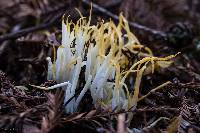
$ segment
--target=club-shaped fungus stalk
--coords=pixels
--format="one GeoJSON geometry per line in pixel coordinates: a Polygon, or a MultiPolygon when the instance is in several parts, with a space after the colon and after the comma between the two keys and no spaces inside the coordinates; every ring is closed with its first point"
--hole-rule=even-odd
{"type": "Polygon", "coordinates": [[[94,107],[100,107],[115,110],[127,110],[137,105],[139,90],[143,74],[153,73],[158,68],[163,68],[167,67],[172,63],[171,59],[175,57],[176,55],[163,58],[154,57],[151,50],[148,47],[142,46],[135,36],[130,30],[128,23],[124,17],[120,14],[118,26],[111,21],[107,22],[100,22],[96,25],[91,26],[90,24],[91,16],[88,22],[86,18],[82,17],[75,23],[63,18],[62,23],[62,43],[57,50],[56,60],[51,61],[50,57],[47,58],[48,62],[48,74],[47,79],[56,80],[58,84],[48,89],[51,89],[57,87],[61,87],[65,92],[65,97],[64,104],[71,98],[74,97],[66,106],[66,113],[72,113],[76,111],[83,97],[88,90],[93,100],[94,107]],[[129,79],[130,75],[135,78],[134,88],[128,88],[125,82],[129,79]],[[77,89],[81,91],[79,95],[75,97],[74,96],[77,91],[77,89]],[[134,89],[134,93],[130,92],[134,89]],[[137,59],[132,57],[137,56],[137,59]]]}

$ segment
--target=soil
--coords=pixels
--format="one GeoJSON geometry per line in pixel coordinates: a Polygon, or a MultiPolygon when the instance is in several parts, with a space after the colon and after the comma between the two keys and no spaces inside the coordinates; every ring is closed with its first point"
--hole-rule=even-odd
{"type": "MultiPolygon", "coordinates": [[[[37,133],[88,132],[110,133],[114,132],[121,133],[125,132],[142,133],[173,133],[177,132],[184,133],[196,133],[200,132],[200,38],[200,11],[198,7],[200,6],[200,1],[196,0],[165,0],[161,1],[157,0],[98,0],[94,1],[92,13],[92,25],[102,20],[107,21],[111,19],[115,22],[118,22],[117,16],[122,12],[129,22],[132,31],[138,38],[142,44],[148,47],[153,51],[155,56],[162,57],[181,52],[177,57],[173,59],[174,63],[169,67],[151,74],[146,75],[142,78],[140,96],[142,96],[150,92],[149,96],[139,102],[136,109],[127,111],[114,112],[109,110],[97,109],[92,105],[92,100],[89,92],[85,95],[77,112],[73,114],[65,114],[63,101],[64,97],[64,93],[62,89],[58,89],[46,91],[34,88],[30,85],[36,85],[48,87],[57,83],[55,81],[47,80],[47,64],[46,57],[53,57],[53,43],[57,48],[60,44],[61,20],[63,14],[70,15],[70,19],[75,22],[80,18],[75,8],[79,9],[83,16],[88,16],[90,9],[90,2],[86,0],[81,1],[75,0],[26,0],[7,0],[5,1],[0,1],[0,132],[5,133],[37,133]],[[171,81],[172,83],[157,91],[150,91],[166,81],[171,81]],[[131,113],[133,116],[132,120],[129,124],[124,119],[131,113]]],[[[133,85],[130,82],[129,86],[133,85]]]]}

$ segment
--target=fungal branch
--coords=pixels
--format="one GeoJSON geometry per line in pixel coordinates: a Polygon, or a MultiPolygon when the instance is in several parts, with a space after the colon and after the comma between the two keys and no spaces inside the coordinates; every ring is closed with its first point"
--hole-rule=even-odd
{"type": "Polygon", "coordinates": [[[91,14],[88,21],[83,15],[76,23],[74,23],[63,17],[62,24],[62,45],[57,49],[56,58],[52,63],[50,56],[47,58],[48,64],[48,80],[52,79],[57,81],[58,85],[48,88],[50,89],[58,87],[62,87],[65,92],[65,103],[72,97],[74,96],[78,89],[81,89],[80,94],[69,102],[66,107],[66,113],[72,113],[77,111],[80,102],[87,91],[89,90],[95,106],[115,110],[127,110],[137,105],[139,90],[141,81],[143,75],[151,73],[158,69],[167,67],[172,63],[172,59],[177,55],[169,56],[164,58],[154,57],[152,51],[148,48],[142,45],[130,30],[128,23],[124,17],[120,13],[118,25],[115,25],[113,21],[105,22],[100,22],[96,25],[90,26],[91,14]],[[125,81],[129,80],[130,75],[135,78],[134,89],[134,94],[130,93],[130,88],[126,85],[125,81]],[[84,85],[80,87],[79,83],[82,83],[83,78],[79,77],[85,77],[84,85]],[[130,74],[136,72],[136,76],[130,74]],[[135,58],[136,55],[140,58],[135,58]],[[82,70],[85,73],[81,73],[82,70]]]}

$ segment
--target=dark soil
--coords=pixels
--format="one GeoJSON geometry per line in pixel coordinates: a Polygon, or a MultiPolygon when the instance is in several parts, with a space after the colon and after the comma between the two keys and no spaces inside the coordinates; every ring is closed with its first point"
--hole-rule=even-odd
{"type": "MultiPolygon", "coordinates": [[[[117,22],[115,15],[119,15],[120,11],[128,19],[132,31],[138,38],[142,44],[151,48],[155,55],[161,57],[182,52],[174,60],[173,65],[166,69],[143,77],[141,85],[141,96],[146,94],[154,88],[167,81],[173,82],[162,89],[152,93],[146,98],[138,103],[137,109],[133,110],[133,118],[130,124],[129,124],[117,118],[128,115],[129,111],[112,112],[95,109],[92,103],[90,95],[86,94],[77,113],[71,114],[64,113],[63,97],[63,91],[60,89],[48,91],[38,90],[29,85],[51,86],[57,82],[46,80],[47,72],[47,66],[46,57],[52,57],[53,44],[59,44],[60,40],[61,26],[61,18],[64,13],[70,15],[70,19],[75,22],[80,17],[75,8],[78,8],[84,16],[89,16],[90,4],[87,0],[80,1],[75,0],[1,0],[0,2],[0,132],[5,133],[39,133],[86,132],[105,132],[109,133],[114,132],[123,133],[119,129],[121,123],[134,133],[152,133],[167,132],[172,133],[179,132],[200,133],[200,30],[200,1],[196,0],[156,0],[96,0],[93,8],[92,21],[95,24],[101,20],[109,21],[110,18],[117,22]],[[135,24],[144,25],[142,28],[135,24]]],[[[124,133],[128,130],[122,130],[124,133]]]]}

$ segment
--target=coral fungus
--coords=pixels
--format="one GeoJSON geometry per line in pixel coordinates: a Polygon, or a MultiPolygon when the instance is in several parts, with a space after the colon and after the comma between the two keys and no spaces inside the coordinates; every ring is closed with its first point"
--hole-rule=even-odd
{"type": "Polygon", "coordinates": [[[115,25],[113,21],[105,22],[100,22],[96,25],[90,25],[91,16],[87,22],[86,18],[82,17],[75,23],[63,18],[62,23],[62,43],[57,50],[56,59],[52,63],[50,58],[48,56],[48,79],[52,79],[56,80],[58,84],[56,87],[61,86],[65,91],[65,102],[75,95],[80,79],[82,69],[84,73],[85,83],[79,95],[71,100],[66,107],[66,112],[71,113],[76,111],[79,104],[85,93],[89,90],[95,107],[99,107],[100,106],[108,109],[117,110],[127,110],[137,105],[139,90],[142,77],[144,74],[153,73],[155,68],[161,67],[166,68],[172,63],[171,59],[175,56],[169,56],[164,58],[154,57],[150,49],[140,44],[140,43],[133,33],[129,29],[128,23],[124,17],[120,14],[118,25],[115,25]],[[125,82],[131,73],[135,73],[134,94],[129,92],[131,89],[127,87],[125,82]],[[139,58],[133,58],[136,54],[139,58]]]}

